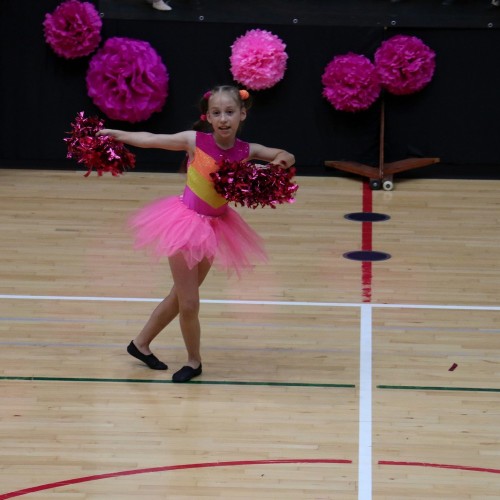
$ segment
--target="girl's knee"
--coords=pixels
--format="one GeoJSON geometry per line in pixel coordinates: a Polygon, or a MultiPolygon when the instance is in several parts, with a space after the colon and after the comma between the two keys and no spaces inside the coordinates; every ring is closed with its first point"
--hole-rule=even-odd
{"type": "Polygon", "coordinates": [[[180,315],[186,318],[198,317],[200,305],[199,304],[199,300],[191,299],[187,299],[189,300],[184,300],[179,303],[179,309],[180,315]]]}

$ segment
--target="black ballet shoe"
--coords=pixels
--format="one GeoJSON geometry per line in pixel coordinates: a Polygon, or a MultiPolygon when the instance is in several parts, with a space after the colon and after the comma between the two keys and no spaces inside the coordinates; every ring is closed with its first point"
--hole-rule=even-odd
{"type": "Polygon", "coordinates": [[[173,374],[172,379],[173,382],[181,383],[190,381],[193,378],[200,375],[202,372],[202,364],[196,369],[189,366],[184,366],[178,371],[173,374]]]}
{"type": "Polygon", "coordinates": [[[132,356],[146,364],[150,368],[154,370],[167,370],[168,366],[162,362],[153,354],[146,355],[140,352],[132,341],[131,341],[127,348],[127,352],[132,356]]]}

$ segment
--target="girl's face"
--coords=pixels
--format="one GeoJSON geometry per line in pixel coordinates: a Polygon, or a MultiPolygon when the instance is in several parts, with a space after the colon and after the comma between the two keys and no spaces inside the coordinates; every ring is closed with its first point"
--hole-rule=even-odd
{"type": "Polygon", "coordinates": [[[224,145],[232,146],[231,142],[233,142],[235,138],[241,123],[246,117],[246,110],[240,106],[240,103],[228,92],[218,92],[209,98],[207,117],[207,121],[213,126],[215,140],[224,145]]]}

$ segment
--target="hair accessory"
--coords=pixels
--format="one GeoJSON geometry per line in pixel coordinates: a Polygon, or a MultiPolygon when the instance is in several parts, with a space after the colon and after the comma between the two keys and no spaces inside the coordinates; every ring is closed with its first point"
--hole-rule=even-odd
{"type": "Polygon", "coordinates": [[[207,118],[206,114],[201,114],[200,116],[200,120],[202,121],[206,121],[207,119],[207,118]]]}
{"type": "Polygon", "coordinates": [[[208,91],[203,94],[203,98],[207,100],[211,97],[212,93],[212,91],[210,90],[208,91]]]}
{"type": "Polygon", "coordinates": [[[240,89],[239,92],[240,97],[243,101],[247,100],[250,96],[250,95],[248,91],[244,89],[240,89]]]}

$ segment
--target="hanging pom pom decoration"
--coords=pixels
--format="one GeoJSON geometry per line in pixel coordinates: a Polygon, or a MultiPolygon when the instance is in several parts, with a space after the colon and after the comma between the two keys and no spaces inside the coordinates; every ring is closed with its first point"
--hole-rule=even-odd
{"type": "Polygon", "coordinates": [[[94,5],[88,2],[81,2],[78,0],[67,0],[62,3],[56,8],[52,14],[46,14],[43,24],[45,40],[57,55],[68,59],[72,59],[89,55],[97,48],[101,40],[101,36],[102,20],[94,5]]]}
{"type": "Polygon", "coordinates": [[[294,196],[299,186],[291,180],[295,174],[295,168],[284,169],[277,165],[270,164],[263,166],[248,162],[233,162],[226,160],[220,164],[218,171],[210,174],[214,183],[215,190],[231,203],[252,208],[271,206],[274,210],[278,204],[295,202],[294,196]]]}
{"type": "Polygon", "coordinates": [[[234,79],[241,84],[252,90],[260,90],[270,88],[276,84],[283,78],[286,68],[288,56],[285,50],[286,46],[281,39],[272,33],[265,30],[255,29],[248,31],[242,36],[236,39],[232,46],[232,52],[230,58],[230,69],[234,79]]]}
{"type": "Polygon", "coordinates": [[[398,95],[404,95],[414,93],[425,87],[432,79],[435,69],[435,53],[421,40],[415,36],[397,35],[382,43],[376,51],[374,59],[377,72],[382,85],[388,92],[398,95]]]}
{"type": "Polygon", "coordinates": [[[342,111],[355,112],[365,110],[371,106],[379,97],[381,90],[375,67],[367,57],[357,54],[350,53],[334,57],[326,67],[322,76],[322,83],[324,87],[322,94],[336,110],[342,111]]]}
{"type": "Polygon", "coordinates": [[[96,133],[103,128],[105,122],[97,117],[85,117],[83,112],[79,112],[76,117],[75,121],[71,124],[72,130],[66,134],[70,136],[63,139],[67,144],[68,151],[67,158],[73,158],[86,167],[87,171],[83,176],[88,177],[95,168],[100,177],[106,172],[110,172],[114,176],[118,176],[127,170],[135,167],[135,156],[121,143],[109,136],[100,136],[96,137],[96,133]]]}
{"type": "Polygon", "coordinates": [[[126,38],[114,37],[108,39],[102,48],[94,55],[90,61],[86,77],[88,93],[95,105],[111,119],[125,121],[134,123],[146,120],[155,112],[161,111],[167,98],[169,77],[166,67],[158,54],[148,42],[126,38]]]}

